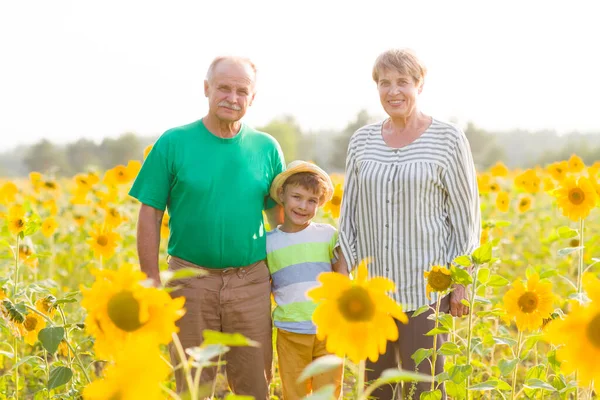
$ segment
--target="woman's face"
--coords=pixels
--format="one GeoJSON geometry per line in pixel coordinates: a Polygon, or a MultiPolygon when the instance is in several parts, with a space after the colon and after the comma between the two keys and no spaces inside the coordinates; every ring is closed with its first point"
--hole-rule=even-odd
{"type": "Polygon", "coordinates": [[[396,70],[390,69],[384,69],[380,71],[379,78],[377,85],[381,103],[386,113],[393,119],[399,118],[406,119],[417,110],[417,98],[422,90],[422,84],[417,85],[411,76],[405,75],[396,70]]]}

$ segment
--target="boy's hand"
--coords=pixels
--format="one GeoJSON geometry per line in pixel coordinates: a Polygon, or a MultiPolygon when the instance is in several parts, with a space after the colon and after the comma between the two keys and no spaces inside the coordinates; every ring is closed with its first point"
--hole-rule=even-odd
{"type": "MultiPolygon", "coordinates": [[[[346,260],[341,251],[337,251],[336,253],[338,257],[337,261],[332,265],[332,267],[333,271],[337,272],[343,274],[341,275],[349,276],[348,268],[346,260]]],[[[337,247],[336,250],[338,250],[337,247]]]]}
{"type": "Polygon", "coordinates": [[[450,294],[450,314],[454,317],[460,317],[468,315],[470,311],[468,306],[462,304],[462,300],[469,300],[467,295],[465,286],[457,284],[453,286],[454,290],[450,294]]]}

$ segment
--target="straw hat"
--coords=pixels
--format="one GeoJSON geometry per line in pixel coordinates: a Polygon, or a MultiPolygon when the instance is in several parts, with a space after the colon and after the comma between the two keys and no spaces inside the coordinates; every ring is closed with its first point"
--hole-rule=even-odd
{"type": "Polygon", "coordinates": [[[321,206],[330,200],[333,196],[334,188],[331,179],[327,173],[316,165],[302,160],[296,160],[290,163],[289,163],[286,170],[275,177],[270,188],[270,195],[278,204],[282,204],[278,194],[279,190],[283,185],[287,179],[289,177],[297,173],[306,172],[313,173],[321,177],[326,184],[325,191],[319,204],[321,206]]]}

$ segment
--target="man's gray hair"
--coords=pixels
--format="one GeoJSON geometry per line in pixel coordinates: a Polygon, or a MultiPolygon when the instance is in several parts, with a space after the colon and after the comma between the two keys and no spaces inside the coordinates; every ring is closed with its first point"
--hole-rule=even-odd
{"type": "Polygon", "coordinates": [[[222,61],[226,60],[234,62],[241,64],[245,64],[248,65],[254,74],[253,82],[256,83],[257,69],[255,65],[249,58],[236,56],[217,56],[211,63],[208,69],[206,76],[206,80],[210,81],[214,73],[216,66],[222,61]]]}

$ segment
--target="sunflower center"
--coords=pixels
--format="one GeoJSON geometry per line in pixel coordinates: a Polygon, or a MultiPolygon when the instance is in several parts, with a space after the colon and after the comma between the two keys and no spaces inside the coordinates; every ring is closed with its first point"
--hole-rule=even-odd
{"type": "Polygon", "coordinates": [[[125,175],[124,171],[120,170],[119,170],[117,174],[118,174],[119,177],[124,177],[125,175]]]}
{"type": "Polygon", "coordinates": [[[106,235],[99,235],[97,239],[97,244],[104,247],[105,246],[108,244],[108,239],[106,235]]]}
{"type": "Polygon", "coordinates": [[[578,247],[580,242],[579,239],[571,239],[570,244],[571,247],[578,247]]]}
{"type": "Polygon", "coordinates": [[[338,196],[333,196],[331,200],[331,203],[336,206],[340,205],[341,203],[341,198],[338,196]]]}
{"type": "Polygon", "coordinates": [[[354,322],[368,321],[371,320],[375,313],[375,305],[368,292],[364,287],[356,286],[345,291],[338,300],[338,308],[346,320],[354,322]]]}
{"type": "Polygon", "coordinates": [[[520,206],[524,207],[525,206],[528,204],[528,200],[526,199],[522,199],[520,202],[520,206]]]}
{"type": "Polygon", "coordinates": [[[518,302],[519,307],[522,312],[527,313],[531,313],[537,309],[538,301],[538,297],[536,293],[528,291],[519,297],[518,302]]]}
{"type": "Polygon", "coordinates": [[[588,325],[586,330],[587,336],[590,341],[596,348],[600,348],[600,312],[592,319],[588,325]]]}
{"type": "Polygon", "coordinates": [[[38,322],[36,318],[32,316],[28,315],[23,323],[23,325],[26,329],[28,331],[34,331],[36,327],[38,322]]]}
{"type": "Polygon", "coordinates": [[[585,194],[582,189],[578,188],[573,188],[573,189],[569,191],[569,201],[573,204],[578,205],[582,203],[585,199],[585,194]]]}
{"type": "Polygon", "coordinates": [[[24,222],[23,219],[20,218],[14,221],[14,225],[18,228],[22,228],[24,226],[24,222]]]}
{"type": "Polygon", "coordinates": [[[140,304],[134,297],[132,291],[122,291],[111,298],[108,303],[107,307],[108,315],[112,322],[119,328],[127,332],[131,332],[136,330],[142,326],[139,319],[140,304]]]}
{"type": "Polygon", "coordinates": [[[44,183],[44,185],[45,187],[50,189],[54,189],[56,188],[56,184],[54,182],[48,181],[44,183]]]}
{"type": "Polygon", "coordinates": [[[436,292],[442,292],[448,289],[452,283],[452,279],[450,275],[447,275],[440,271],[431,271],[428,277],[428,283],[432,290],[436,292]]]}

